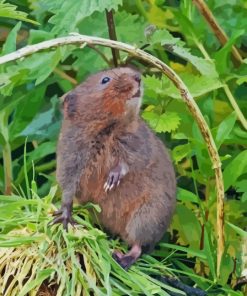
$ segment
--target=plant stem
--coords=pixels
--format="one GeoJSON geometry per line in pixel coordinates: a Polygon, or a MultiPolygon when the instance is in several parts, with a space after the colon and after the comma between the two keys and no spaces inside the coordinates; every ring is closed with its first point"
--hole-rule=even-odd
{"type": "Polygon", "coordinates": [[[56,68],[52,71],[58,75],[62,78],[69,81],[70,82],[74,85],[77,85],[78,84],[77,80],[67,74],[63,71],[58,68],[56,68]]]}
{"type": "Polygon", "coordinates": [[[245,129],[247,130],[247,121],[244,116],[238,105],[229,88],[227,84],[226,83],[223,87],[224,90],[232,106],[236,113],[239,120],[245,129]]]}
{"type": "MultiPolygon", "coordinates": [[[[107,11],[106,9],[106,14],[108,29],[110,39],[113,40],[117,41],[117,39],[114,20],[113,14],[113,10],[107,11]]],[[[111,48],[112,51],[113,63],[116,68],[118,65],[119,60],[120,62],[120,57],[119,52],[116,48],[111,48]]]]}
{"type": "MultiPolygon", "coordinates": [[[[223,87],[224,91],[232,106],[234,111],[236,112],[238,119],[241,123],[243,127],[247,130],[247,121],[244,116],[235,99],[230,90],[228,86],[225,81],[225,85],[223,87]]],[[[193,36],[194,40],[195,43],[201,52],[205,59],[210,60],[211,60],[210,56],[209,55],[202,44],[197,40],[196,36],[193,36]]]]}
{"type": "Polygon", "coordinates": [[[102,59],[106,62],[106,63],[110,68],[112,66],[111,63],[103,53],[97,48],[93,45],[88,45],[88,46],[100,55],[102,59]]]}
{"type": "Polygon", "coordinates": [[[12,181],[12,161],[11,152],[11,148],[9,142],[8,144],[7,142],[3,148],[3,157],[4,171],[5,183],[5,187],[4,194],[7,195],[11,195],[12,191],[11,185],[12,181]]]}
{"type": "MultiPolygon", "coordinates": [[[[211,28],[215,35],[223,47],[228,42],[228,38],[226,34],[222,28],[219,25],[216,19],[207,5],[204,1],[205,0],[193,0],[193,2],[196,6],[211,28]]],[[[233,60],[236,66],[239,66],[242,62],[242,58],[238,50],[235,46],[232,46],[232,50],[233,60]]]]}
{"type": "Polygon", "coordinates": [[[9,195],[11,195],[12,191],[11,185],[12,183],[12,164],[11,147],[9,141],[8,121],[9,114],[7,110],[3,110],[0,115],[0,132],[2,135],[4,139],[3,149],[2,154],[3,156],[4,174],[5,183],[4,194],[9,195]]]}
{"type": "Polygon", "coordinates": [[[146,19],[148,19],[148,16],[144,8],[141,0],[136,0],[135,3],[136,1],[136,6],[139,11],[140,14],[146,19]]]}
{"type": "Polygon", "coordinates": [[[220,272],[220,266],[222,257],[224,250],[224,187],[221,167],[221,163],[215,143],[209,128],[198,106],[186,86],[177,74],[163,62],[154,56],[129,44],[92,36],[81,35],[77,34],[76,36],[72,36],[62,37],[42,42],[34,45],[30,45],[4,56],[0,57],[0,64],[3,64],[9,61],[15,60],[42,50],[63,45],[74,44],[80,45],[85,44],[101,45],[122,50],[139,59],[144,61],[160,70],[164,74],[168,77],[179,90],[183,101],[185,102],[192,115],[197,123],[206,144],[215,174],[217,202],[217,275],[219,278],[220,272]]]}

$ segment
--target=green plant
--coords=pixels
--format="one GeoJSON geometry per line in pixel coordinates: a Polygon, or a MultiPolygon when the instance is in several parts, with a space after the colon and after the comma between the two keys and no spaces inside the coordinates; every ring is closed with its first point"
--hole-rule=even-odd
{"type": "MultiPolygon", "coordinates": [[[[146,280],[140,284],[151,288],[147,293],[154,293],[160,284],[151,285],[145,274],[154,269],[154,273],[168,272],[160,262],[169,262],[178,274],[183,274],[187,281],[213,293],[216,282],[221,285],[216,295],[242,295],[240,291],[234,291],[229,287],[234,287],[245,265],[242,249],[243,242],[246,238],[246,195],[247,155],[244,149],[247,143],[245,114],[247,110],[245,99],[247,77],[244,29],[246,25],[246,3],[240,0],[230,3],[222,1],[209,1],[208,5],[219,24],[229,37],[222,46],[216,33],[209,30],[207,24],[192,1],[123,1],[90,1],[91,7],[84,7],[86,1],[55,1],[39,0],[29,5],[24,1],[14,8],[15,1],[0,2],[8,12],[0,22],[7,36],[2,42],[2,55],[7,54],[26,44],[33,44],[76,32],[108,38],[108,30],[104,9],[115,9],[115,27],[118,40],[141,47],[169,65],[183,80],[196,100],[213,135],[222,164],[225,189],[225,246],[219,278],[216,269],[216,208],[215,183],[206,145],[191,115],[186,109],[175,86],[152,67],[135,60],[126,53],[120,52],[121,62],[132,62],[142,69],[145,88],[142,115],[163,140],[168,141],[178,174],[178,207],[170,229],[171,239],[169,243],[163,241],[153,255],[158,261],[147,255],[142,261],[130,271],[146,280]],[[14,12],[17,8],[29,14],[40,24],[10,22],[9,17],[26,20],[27,15],[14,12]],[[233,43],[240,56],[231,53],[233,43]],[[165,246],[171,250],[170,256],[165,246]]],[[[26,251],[22,231],[45,239],[50,242],[54,230],[47,229],[46,210],[51,209],[51,198],[34,199],[34,191],[39,196],[46,196],[54,182],[56,140],[61,119],[58,97],[69,90],[78,82],[91,73],[113,65],[110,49],[94,46],[79,49],[71,45],[43,52],[0,66],[0,150],[2,154],[0,165],[0,191],[6,194],[1,200],[2,231],[0,244],[8,241],[11,247],[11,231],[18,231],[19,246],[13,255],[26,251]],[[19,212],[13,205],[20,197],[7,197],[10,193],[29,197],[28,201],[22,198],[19,212]],[[38,190],[30,191],[28,179],[34,172],[38,190]],[[42,211],[42,221],[36,217],[36,211],[42,211]],[[26,157],[22,156],[26,140],[26,157]],[[20,214],[24,208],[25,218],[20,214]],[[29,207],[33,203],[31,215],[29,207]],[[18,222],[21,216],[24,222],[18,222]]],[[[128,286],[128,294],[140,293],[140,289],[111,261],[115,274],[111,274],[109,278],[111,288],[117,293],[128,286]],[[114,275],[124,279],[119,285],[119,278],[114,285],[114,275]]],[[[73,259],[75,236],[73,230],[67,235],[60,228],[58,234],[70,243],[64,252],[73,259]],[[70,236],[74,237],[71,245],[70,236]]],[[[106,257],[105,248],[111,250],[116,241],[107,242],[104,237],[104,243],[90,248],[93,255],[99,248],[106,257]]],[[[33,289],[54,274],[54,271],[44,271],[36,281],[32,278],[33,289]]],[[[110,270],[101,274],[98,286],[92,288],[97,293],[106,283],[110,270]]],[[[90,219],[85,210],[77,210],[84,215],[86,222],[90,219]]],[[[95,228],[79,220],[89,231],[95,228]]],[[[95,239],[104,235],[95,229],[95,239]]],[[[44,257],[36,257],[41,267],[44,257]]],[[[194,1],[199,8],[203,1],[194,1]]],[[[4,257],[7,249],[0,249],[4,257]]],[[[70,286],[75,287],[74,276],[70,286]]],[[[84,280],[85,287],[92,282],[84,280]]],[[[31,243],[36,249],[38,243],[31,243]]],[[[55,268],[48,264],[47,269],[55,268]]]]}

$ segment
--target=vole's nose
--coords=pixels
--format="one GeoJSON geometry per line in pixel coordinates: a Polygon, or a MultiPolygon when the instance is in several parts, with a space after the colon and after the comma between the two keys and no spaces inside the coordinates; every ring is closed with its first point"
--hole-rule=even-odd
{"type": "Polygon", "coordinates": [[[134,77],[135,81],[139,83],[140,85],[141,79],[141,75],[139,74],[135,74],[134,77]]]}

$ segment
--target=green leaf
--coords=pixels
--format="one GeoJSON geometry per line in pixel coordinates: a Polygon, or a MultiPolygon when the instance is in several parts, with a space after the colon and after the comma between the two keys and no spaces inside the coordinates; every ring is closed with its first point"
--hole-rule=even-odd
{"type": "Polygon", "coordinates": [[[177,197],[177,199],[182,201],[185,202],[192,202],[197,204],[201,201],[200,200],[197,195],[189,191],[182,188],[178,188],[177,197]]]}
{"type": "Polygon", "coordinates": [[[234,231],[242,237],[245,238],[247,238],[247,232],[233,224],[229,222],[226,222],[227,225],[231,227],[234,231]]]}
{"type": "Polygon", "coordinates": [[[180,123],[180,119],[181,120],[178,114],[174,112],[166,112],[160,115],[152,111],[144,111],[142,114],[142,116],[154,130],[158,133],[165,132],[169,132],[173,131],[177,129],[180,123]]]}
{"type": "Polygon", "coordinates": [[[11,247],[15,247],[20,246],[24,244],[28,244],[29,245],[33,243],[34,242],[39,241],[41,242],[44,238],[44,234],[39,234],[41,235],[34,235],[31,237],[14,236],[0,235],[0,247],[6,248],[11,247]]]}
{"type": "Polygon", "coordinates": [[[176,213],[173,218],[172,223],[172,227],[178,231],[178,242],[182,245],[190,245],[191,249],[195,250],[199,250],[200,246],[201,234],[201,226],[198,219],[193,211],[182,204],[178,204],[176,208],[176,213]]]}
{"type": "Polygon", "coordinates": [[[229,189],[229,187],[234,185],[236,181],[242,174],[247,173],[247,150],[240,152],[225,168],[223,174],[225,190],[229,189]]]}
{"type": "Polygon", "coordinates": [[[236,121],[237,117],[235,112],[233,112],[223,120],[220,124],[217,129],[215,140],[217,148],[219,149],[222,144],[231,132],[233,128],[236,121]]]}
{"type": "MultiPolygon", "coordinates": [[[[28,171],[32,168],[32,164],[37,162],[48,155],[55,153],[56,149],[56,143],[54,142],[45,142],[40,145],[32,151],[27,154],[27,161],[26,170],[28,171]]],[[[17,178],[16,179],[16,183],[19,184],[22,182],[25,176],[25,172],[24,167],[22,167],[18,174],[17,178]]]]}
{"type": "Polygon", "coordinates": [[[24,12],[18,11],[16,10],[17,8],[18,7],[9,3],[5,3],[5,0],[0,0],[0,17],[10,18],[12,19],[16,19],[28,22],[35,24],[39,24],[39,23],[28,18],[27,17],[28,14],[24,12]]]}
{"type": "Polygon", "coordinates": [[[37,134],[35,135],[39,135],[39,131],[42,129],[46,128],[46,129],[51,125],[54,113],[54,111],[53,109],[49,109],[48,111],[41,113],[38,114],[32,121],[20,134],[21,135],[26,137],[32,135],[30,136],[37,134]]]}
{"type": "Polygon", "coordinates": [[[184,144],[182,145],[177,145],[172,151],[172,157],[174,161],[175,159],[175,163],[178,164],[179,162],[190,154],[192,153],[190,144],[184,144]]]}
{"type": "Polygon", "coordinates": [[[2,55],[4,55],[12,52],[16,50],[16,42],[17,34],[21,27],[21,22],[18,22],[8,35],[8,36],[3,46],[2,53],[2,55]]]}
{"type": "MultiPolygon", "coordinates": [[[[160,79],[156,78],[153,76],[147,76],[142,80],[144,80],[145,90],[145,97],[148,96],[152,97],[157,104],[159,102],[157,94],[161,97],[167,96],[176,99],[180,99],[181,95],[177,88],[174,85],[168,78],[164,76],[160,79]]],[[[194,75],[190,73],[181,73],[180,76],[183,81],[188,88],[191,93],[193,97],[198,97],[217,89],[222,87],[223,85],[218,79],[211,77],[194,75]]]]}
{"type": "Polygon", "coordinates": [[[45,280],[51,276],[51,274],[55,272],[55,269],[51,269],[51,268],[49,269],[39,270],[37,273],[36,277],[35,279],[31,281],[26,281],[28,282],[24,285],[19,294],[19,296],[24,296],[28,294],[28,292],[35,290],[33,289],[40,286],[45,280]]]}
{"type": "Polygon", "coordinates": [[[20,132],[21,133],[25,127],[29,124],[40,109],[43,103],[43,100],[45,92],[45,88],[43,87],[39,87],[27,93],[27,94],[21,101],[16,104],[16,109],[14,115],[14,119],[11,125],[10,126],[10,138],[12,142],[16,137],[21,136],[20,132]]]}
{"type": "Polygon", "coordinates": [[[30,87],[35,80],[35,85],[37,85],[44,81],[52,72],[62,58],[63,57],[62,52],[62,48],[57,48],[56,50],[48,52],[40,52],[28,57],[21,61],[18,61],[17,64],[6,67],[6,73],[4,76],[4,82],[2,86],[0,83],[0,90],[3,95],[7,96],[11,95],[14,87],[31,82],[30,87]]]}
{"type": "Polygon", "coordinates": [[[155,44],[159,43],[168,51],[178,56],[191,63],[202,75],[209,76],[212,78],[217,78],[218,76],[213,61],[204,59],[191,54],[190,50],[189,49],[184,47],[184,42],[183,42],[178,38],[173,37],[167,30],[163,29],[162,30],[158,30],[151,36],[149,42],[150,40],[151,44],[155,44]]]}
{"type": "Polygon", "coordinates": [[[231,69],[229,66],[229,60],[230,60],[229,56],[232,49],[232,47],[235,43],[237,39],[245,33],[245,30],[243,29],[241,30],[236,30],[233,35],[232,35],[228,41],[224,46],[224,47],[219,50],[215,55],[215,62],[217,69],[218,73],[222,74],[226,74],[231,69]]]}
{"type": "Polygon", "coordinates": [[[197,251],[190,248],[185,247],[177,245],[175,245],[167,243],[160,243],[159,245],[162,247],[164,247],[180,251],[187,253],[189,255],[197,257],[204,259],[206,259],[207,258],[203,251],[197,251]]]}
{"type": "MultiPolygon", "coordinates": [[[[59,3],[55,8],[53,6],[52,12],[56,14],[50,18],[49,22],[55,25],[52,31],[57,34],[68,33],[73,32],[79,22],[96,11],[102,12],[106,10],[105,9],[109,10],[113,9],[118,11],[118,6],[122,4],[122,0],[107,0],[103,1],[99,0],[81,1],[77,0],[64,1],[56,0],[57,5],[59,3]]],[[[54,2],[56,1],[51,1],[54,2]]]]}
{"type": "Polygon", "coordinates": [[[220,269],[220,274],[221,274],[219,283],[222,285],[226,285],[229,279],[230,274],[233,272],[234,268],[234,262],[229,254],[225,253],[222,257],[222,259],[220,269]]]}

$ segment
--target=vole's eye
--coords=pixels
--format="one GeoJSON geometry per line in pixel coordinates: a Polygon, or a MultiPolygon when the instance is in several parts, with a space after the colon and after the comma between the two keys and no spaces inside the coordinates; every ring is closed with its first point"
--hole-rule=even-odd
{"type": "Polygon", "coordinates": [[[110,78],[108,77],[104,77],[101,82],[101,84],[105,84],[109,82],[110,80],[110,78]]]}

